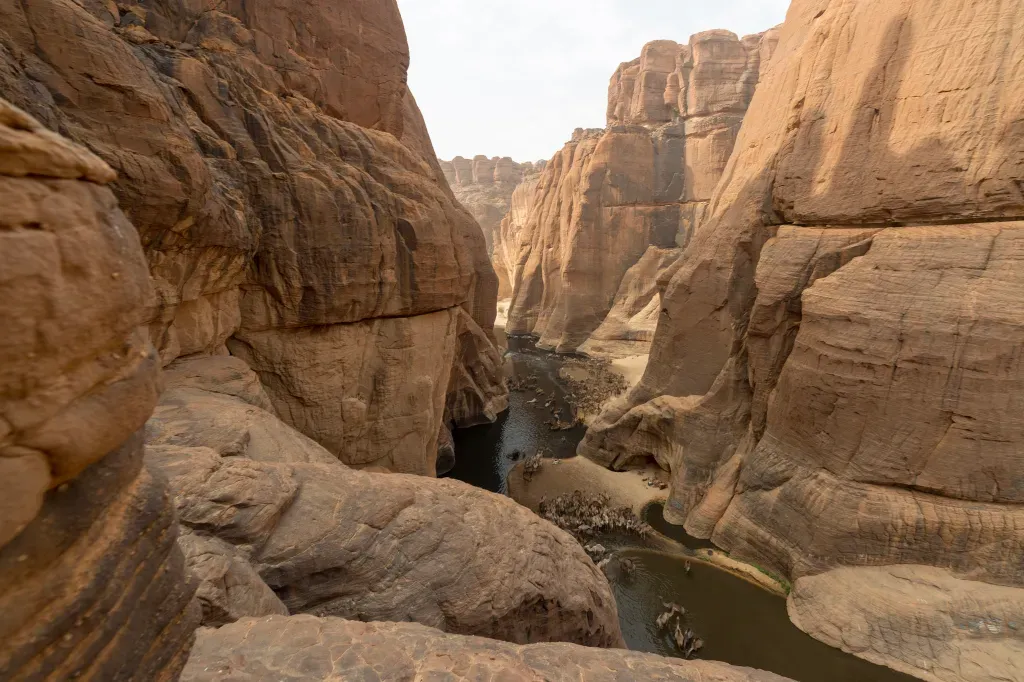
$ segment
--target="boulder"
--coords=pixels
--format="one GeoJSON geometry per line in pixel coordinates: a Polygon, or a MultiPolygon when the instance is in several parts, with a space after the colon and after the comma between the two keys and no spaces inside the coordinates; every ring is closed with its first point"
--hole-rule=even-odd
{"type": "Polygon", "coordinates": [[[1016,680],[1023,678],[1020,663],[1024,658],[1024,633],[1019,625],[1024,621],[1024,593],[1018,588],[996,588],[985,583],[955,578],[945,570],[919,565],[898,565],[881,567],[845,567],[797,580],[787,602],[790,617],[801,629],[832,646],[929,681],[940,682],[1016,680]]]}
{"type": "MultiPolygon", "coordinates": [[[[220,624],[240,616],[291,612],[366,620],[415,621],[455,633],[479,635],[516,642],[567,641],[593,646],[622,646],[615,603],[606,579],[572,537],[510,500],[459,482],[408,475],[359,472],[340,463],[326,450],[270,413],[234,395],[238,386],[252,385],[252,379],[240,375],[232,385],[210,388],[182,385],[166,392],[147,426],[147,459],[169,478],[181,523],[191,533],[181,540],[191,569],[203,581],[199,591],[208,624],[220,624]]],[[[217,360],[237,368],[237,359],[199,359],[211,375],[227,375],[210,367],[217,360]]],[[[175,363],[178,375],[189,374],[188,360],[175,363]]]]}
{"type": "Polygon", "coordinates": [[[601,650],[566,644],[544,644],[516,645],[479,638],[446,634],[415,623],[361,623],[332,618],[316,618],[308,616],[275,617],[248,619],[215,630],[204,628],[199,631],[196,647],[182,676],[181,682],[204,682],[228,678],[271,682],[341,679],[443,679],[461,682],[494,679],[525,682],[541,679],[559,682],[584,679],[590,682],[613,682],[619,680],[662,680],[676,682],[786,682],[785,678],[763,671],[712,662],[683,660],[621,650],[601,650]],[[300,658],[293,654],[300,647],[307,654],[300,658]]]}

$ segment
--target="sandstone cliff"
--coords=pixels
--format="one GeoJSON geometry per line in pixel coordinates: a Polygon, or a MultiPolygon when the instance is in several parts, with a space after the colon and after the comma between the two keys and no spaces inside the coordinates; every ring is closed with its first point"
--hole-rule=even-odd
{"type": "Polygon", "coordinates": [[[513,208],[513,197],[523,183],[532,183],[543,168],[546,161],[518,163],[507,157],[488,158],[479,154],[470,161],[460,156],[450,161],[440,161],[440,165],[456,198],[473,216],[481,227],[498,281],[498,299],[510,298],[512,291],[512,283],[505,262],[505,252],[501,237],[501,223],[513,208]]]}
{"type": "MultiPolygon", "coordinates": [[[[648,265],[635,272],[621,292],[624,276],[652,246],[659,250],[679,249],[687,243],[729,158],[744,112],[777,38],[775,30],[741,39],[724,30],[695,34],[686,46],[663,40],[646,44],[640,58],[620,66],[609,83],[608,129],[577,130],[568,144],[549,162],[537,183],[526,220],[502,227],[503,248],[514,255],[514,292],[506,331],[539,335],[539,346],[567,352],[576,351],[601,324],[614,306],[629,310],[613,318],[627,322],[655,299],[657,268],[648,265]]],[[[600,336],[605,341],[641,342],[646,323],[638,330],[608,324],[600,336]]],[[[655,258],[663,263],[672,259],[664,255],[655,258]]]]}
{"type": "Polygon", "coordinates": [[[348,463],[432,475],[439,432],[445,421],[467,423],[495,417],[507,400],[491,338],[497,283],[479,227],[448,190],[414,100],[404,84],[409,54],[395,1],[363,0],[337,7],[327,3],[192,3],[176,0],[120,3],[45,0],[29,3],[0,2],[0,92],[54,130],[88,146],[119,173],[113,190],[140,233],[156,290],[148,320],[163,365],[186,355],[233,353],[256,369],[279,416],[348,463]]]}
{"type": "Polygon", "coordinates": [[[0,673],[3,680],[176,680],[200,617],[176,542],[177,525],[164,481],[143,467],[142,428],[159,395],[159,360],[143,328],[146,300],[153,295],[137,233],[121,211],[108,185],[115,173],[100,158],[46,130],[0,98],[0,318],[4,319],[0,342],[0,673]]]}
{"type": "Polygon", "coordinates": [[[1022,278],[1024,142],[1023,6],[953,1],[936,13],[927,1],[795,0],[775,55],[758,87],[722,181],[711,200],[707,217],[684,254],[663,276],[668,282],[647,373],[627,399],[606,411],[591,428],[579,451],[617,468],[650,457],[672,470],[670,514],[691,532],[796,582],[800,627],[866,657],[933,680],[980,680],[1024,656],[1022,634],[1000,612],[983,596],[988,585],[1023,587],[1024,422],[1019,411],[1024,394],[1022,278]],[[948,603],[925,595],[917,612],[873,594],[874,609],[843,613],[844,606],[823,601],[821,584],[843,586],[901,580],[882,576],[818,578],[841,566],[877,567],[891,564],[925,564],[944,577],[922,583],[960,585],[951,591],[975,596],[948,603]],[[980,610],[987,625],[967,638],[956,630],[980,610]],[[884,643],[893,627],[900,631],[905,656],[884,643]],[[870,631],[856,642],[838,633],[870,631]]]}

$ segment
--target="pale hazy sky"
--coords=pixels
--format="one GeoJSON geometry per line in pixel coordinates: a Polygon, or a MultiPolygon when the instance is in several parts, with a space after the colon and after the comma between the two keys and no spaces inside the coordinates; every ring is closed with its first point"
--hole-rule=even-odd
{"type": "Polygon", "coordinates": [[[408,34],[411,56],[409,83],[421,108],[438,155],[446,160],[458,155],[510,156],[519,161],[548,158],[568,140],[575,127],[604,127],[608,80],[619,63],[638,57],[644,43],[658,38],[686,42],[692,33],[719,27],[743,35],[762,31],[783,21],[790,0],[398,0],[408,34]]]}

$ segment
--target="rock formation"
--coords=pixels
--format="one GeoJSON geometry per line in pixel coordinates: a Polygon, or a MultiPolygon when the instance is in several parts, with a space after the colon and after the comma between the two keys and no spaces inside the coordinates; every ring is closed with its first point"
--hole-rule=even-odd
{"type": "Polygon", "coordinates": [[[163,365],[190,354],[234,354],[256,370],[279,416],[348,463],[432,475],[439,433],[443,422],[470,423],[492,417],[508,403],[491,337],[497,285],[480,229],[447,188],[415,102],[404,84],[409,52],[395,0],[365,0],[336,7],[329,3],[254,3],[218,5],[170,0],[125,3],[45,1],[0,4],[0,92],[51,128],[89,147],[119,173],[112,189],[140,234],[156,290],[147,319],[163,365]]]}
{"type": "Polygon", "coordinates": [[[446,635],[420,625],[405,623],[360,623],[330,618],[305,617],[248,619],[216,630],[200,629],[195,652],[181,678],[181,682],[210,682],[227,678],[271,682],[372,679],[386,680],[437,679],[465,682],[494,679],[510,682],[530,682],[541,679],[553,682],[612,682],[620,680],[664,680],[668,682],[786,682],[785,678],[767,672],[712,662],[683,660],[621,650],[599,650],[564,644],[538,644],[519,646],[473,637],[446,635]],[[306,654],[300,658],[293,654],[300,646],[306,654]]]}
{"type": "Polygon", "coordinates": [[[191,569],[202,581],[199,592],[206,624],[217,625],[243,617],[298,612],[366,620],[415,621],[451,632],[478,635],[518,642],[565,641],[594,646],[622,646],[615,603],[607,581],[572,537],[508,499],[459,482],[407,475],[358,472],[340,463],[330,452],[275,417],[254,373],[237,357],[180,358],[167,368],[167,388],[146,428],[147,459],[168,477],[186,535],[182,542],[191,569]]]}
{"type": "Polygon", "coordinates": [[[745,109],[776,41],[775,30],[741,39],[724,30],[695,34],[685,46],[665,39],[646,44],[639,59],[621,65],[609,82],[608,129],[577,130],[569,143],[548,163],[537,184],[526,221],[502,230],[503,250],[514,254],[514,289],[507,332],[538,334],[540,346],[563,352],[576,351],[601,324],[614,307],[620,311],[601,332],[597,340],[636,346],[650,330],[642,317],[635,330],[627,324],[657,297],[657,265],[673,260],[666,252],[686,245],[729,158],[745,109]],[[655,254],[624,283],[625,275],[651,247],[655,254]]]}
{"type": "MultiPolygon", "coordinates": [[[[954,593],[988,594],[993,585],[1024,587],[1024,478],[1024,427],[1020,407],[1024,389],[1024,310],[1018,293],[1024,283],[1024,193],[1024,111],[1022,107],[1024,46],[1015,29],[1024,23],[1024,6],[1000,5],[982,13],[968,0],[945,3],[940,14],[927,2],[794,0],[777,50],[748,111],[734,153],[687,252],[662,275],[668,281],[646,376],[625,400],[608,409],[593,425],[579,451],[615,467],[652,457],[672,469],[671,514],[690,532],[799,583],[840,566],[925,565],[954,593]]],[[[929,634],[949,648],[931,669],[874,641],[907,616],[882,599],[864,650],[877,660],[934,680],[982,680],[985,660],[998,670],[997,647],[971,646],[949,629],[929,634]],[[958,651],[971,665],[949,671],[958,651]]],[[[818,609],[821,622],[848,623],[861,616],[834,614],[835,605],[808,588],[801,612],[818,609]]],[[[1007,623],[981,637],[1014,640],[1019,652],[1020,633],[1007,623]]],[[[979,597],[971,601],[997,621],[1001,612],[979,597]]],[[[835,642],[835,630],[811,629],[824,638],[835,642]]],[[[950,613],[954,623],[966,622],[960,610],[950,613]]]]}
{"type": "Polygon", "coordinates": [[[137,233],[121,211],[108,185],[115,177],[111,168],[91,152],[46,130],[27,115],[0,98],[0,382],[0,662],[0,680],[94,680],[138,679],[174,681],[185,660],[200,615],[175,542],[177,529],[164,481],[144,468],[141,430],[159,394],[159,360],[147,336],[145,304],[153,294],[137,233]]]}
{"type": "Polygon", "coordinates": [[[518,279],[517,265],[523,231],[533,208],[537,194],[536,189],[541,177],[541,171],[537,171],[525,177],[513,192],[509,201],[509,207],[495,233],[492,263],[499,281],[499,299],[511,298],[514,292],[513,285],[518,279]]]}
{"type": "Polygon", "coordinates": [[[496,253],[499,248],[502,221],[512,208],[513,195],[523,183],[532,183],[545,165],[545,161],[517,163],[508,157],[489,158],[478,154],[471,161],[457,155],[451,162],[440,160],[440,165],[457,200],[470,212],[480,225],[498,280],[498,296],[500,300],[512,295],[512,283],[504,266],[504,253],[496,253]]]}

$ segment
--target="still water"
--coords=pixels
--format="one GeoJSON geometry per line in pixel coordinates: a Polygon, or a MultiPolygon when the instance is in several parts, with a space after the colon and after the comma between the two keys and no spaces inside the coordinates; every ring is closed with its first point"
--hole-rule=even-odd
{"type": "MultiPolygon", "coordinates": [[[[653,504],[644,509],[643,517],[655,530],[679,543],[679,554],[668,554],[644,548],[641,538],[610,537],[597,539],[635,562],[636,570],[628,577],[611,570],[610,581],[616,597],[622,631],[630,649],[672,656],[679,655],[667,632],[660,632],[655,621],[665,609],[663,603],[676,603],[687,609],[686,625],[705,641],[698,657],[768,670],[800,682],[913,682],[915,678],[867,662],[816,641],[793,626],[787,618],[785,600],[735,575],[685,557],[685,552],[714,545],[685,535],[681,528],[664,522],[661,505],[653,504]]],[[[531,339],[510,337],[507,368],[510,378],[536,377],[537,390],[510,393],[510,408],[493,424],[454,431],[456,462],[449,476],[494,492],[507,493],[507,473],[521,459],[543,449],[552,457],[571,457],[585,430],[582,426],[565,431],[551,431],[546,423],[557,409],[566,420],[570,414],[558,372],[562,363],[558,355],[537,350],[531,339]],[[553,396],[553,404],[546,409],[543,405],[553,396]]]]}

